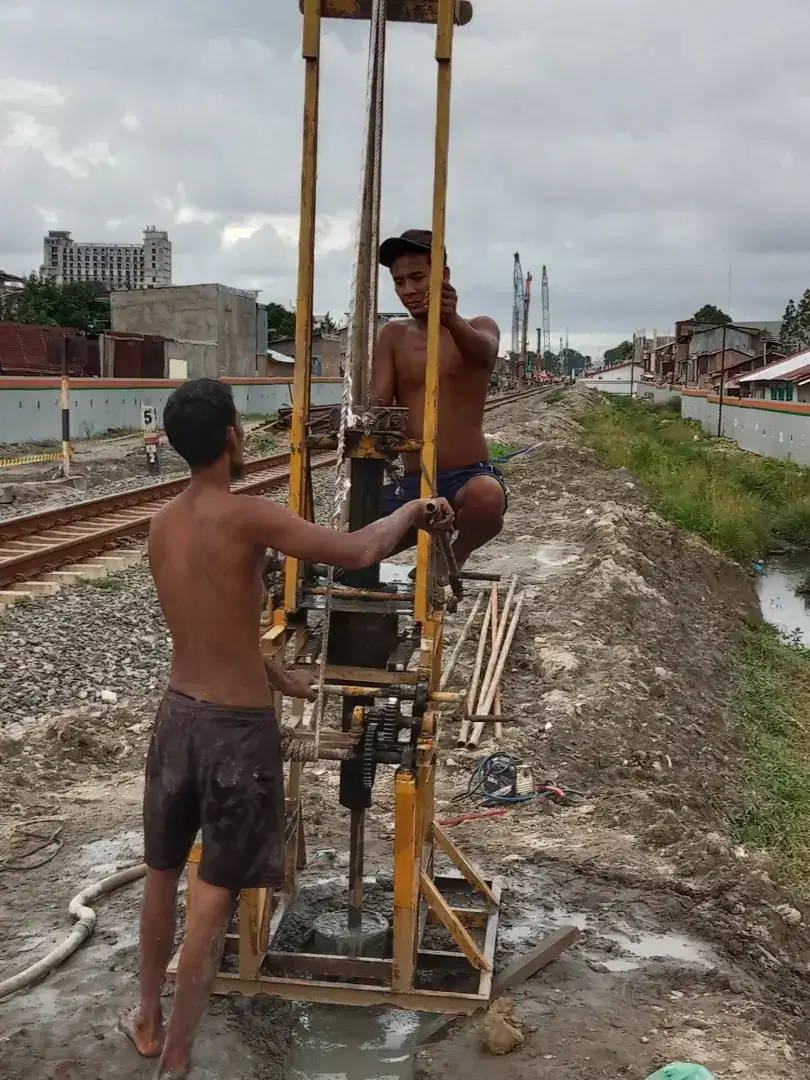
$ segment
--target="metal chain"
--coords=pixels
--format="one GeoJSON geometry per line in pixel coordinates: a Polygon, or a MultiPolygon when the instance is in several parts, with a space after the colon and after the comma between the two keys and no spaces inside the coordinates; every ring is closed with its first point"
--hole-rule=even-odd
{"type": "MultiPolygon", "coordinates": [[[[370,280],[364,283],[368,289],[366,340],[367,358],[365,402],[367,406],[371,380],[371,364],[376,333],[376,317],[378,272],[376,252],[379,245],[379,217],[380,213],[384,61],[387,0],[373,0],[369,47],[365,133],[363,155],[359,221],[363,211],[363,194],[369,169],[373,171],[371,244],[374,257],[369,262],[371,267],[370,280]],[[372,162],[368,152],[373,134],[372,162]]],[[[341,527],[344,505],[350,490],[348,463],[345,454],[346,432],[354,420],[353,403],[353,377],[357,347],[363,328],[358,325],[356,290],[361,261],[359,246],[360,228],[354,260],[340,419],[337,444],[337,461],[335,473],[335,491],[331,523],[333,530],[341,527]]],[[[320,687],[314,710],[313,727],[313,752],[317,759],[326,700],[325,688],[334,583],[334,567],[330,566],[327,572],[319,670],[320,687]]]]}

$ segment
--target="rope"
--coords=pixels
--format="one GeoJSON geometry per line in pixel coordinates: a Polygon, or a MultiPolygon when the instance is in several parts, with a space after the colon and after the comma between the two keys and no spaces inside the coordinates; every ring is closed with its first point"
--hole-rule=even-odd
{"type": "Polygon", "coordinates": [[[291,762],[301,763],[316,762],[326,755],[331,760],[350,760],[354,755],[354,750],[350,748],[340,747],[329,748],[324,752],[312,742],[299,739],[291,732],[282,730],[281,739],[283,760],[291,762]]]}
{"type": "MultiPolygon", "coordinates": [[[[368,406],[371,383],[371,369],[376,332],[377,288],[378,281],[377,252],[379,245],[380,221],[384,61],[387,0],[373,0],[370,30],[365,132],[363,151],[360,205],[358,220],[362,224],[367,179],[370,171],[372,176],[371,227],[370,239],[372,258],[368,259],[369,281],[362,282],[367,299],[365,310],[367,325],[362,327],[356,299],[362,254],[360,247],[362,228],[358,227],[358,239],[353,267],[346,357],[337,445],[337,463],[335,473],[335,493],[331,523],[332,529],[339,529],[342,524],[344,506],[350,491],[350,480],[345,450],[346,432],[354,418],[353,407],[353,382],[358,342],[365,331],[366,359],[364,404],[368,406]]],[[[334,583],[334,567],[330,566],[327,573],[319,671],[321,685],[314,709],[312,750],[314,757],[294,760],[317,760],[326,701],[323,687],[326,682],[326,676],[334,583]]]]}

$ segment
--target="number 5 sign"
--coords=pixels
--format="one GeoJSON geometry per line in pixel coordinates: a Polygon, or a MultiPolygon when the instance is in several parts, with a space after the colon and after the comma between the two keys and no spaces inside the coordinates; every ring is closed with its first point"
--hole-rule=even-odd
{"type": "Polygon", "coordinates": [[[142,430],[147,431],[153,431],[157,429],[157,416],[156,409],[152,406],[143,406],[141,410],[142,418],[142,430]]]}

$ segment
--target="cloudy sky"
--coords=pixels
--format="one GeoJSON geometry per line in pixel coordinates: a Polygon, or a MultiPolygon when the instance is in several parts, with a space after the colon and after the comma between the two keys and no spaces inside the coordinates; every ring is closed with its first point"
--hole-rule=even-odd
{"type": "MultiPolygon", "coordinates": [[[[507,344],[511,325],[512,255],[519,249],[526,270],[549,268],[553,340],[568,328],[572,343],[593,354],[639,329],[664,331],[707,301],[727,307],[732,266],[732,314],[739,319],[778,319],[787,300],[810,285],[810,67],[806,61],[810,5],[802,0],[679,0],[476,0],[475,20],[457,36],[448,232],[452,271],[465,315],[489,313],[499,320],[507,344]]],[[[264,299],[288,303],[294,295],[303,72],[297,0],[0,0],[0,269],[25,273],[42,263],[42,234],[49,228],[70,229],[79,240],[134,242],[148,223],[168,229],[174,246],[174,283],[214,281],[262,290],[264,299]]],[[[365,95],[367,25],[329,22],[324,29],[316,311],[343,312],[347,303],[365,95]]],[[[392,232],[429,223],[435,78],[431,36],[427,28],[395,26],[389,34],[383,229],[392,232]]],[[[386,283],[380,305],[391,310],[396,302],[386,283]]],[[[530,326],[540,323],[539,295],[530,326]]]]}

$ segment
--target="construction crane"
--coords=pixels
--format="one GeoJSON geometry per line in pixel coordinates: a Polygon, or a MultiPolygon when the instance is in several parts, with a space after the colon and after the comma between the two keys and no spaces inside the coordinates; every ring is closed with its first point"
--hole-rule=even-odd
{"type": "Polygon", "coordinates": [[[544,264],[542,271],[541,297],[542,301],[542,349],[538,345],[538,354],[541,358],[551,350],[550,319],[549,286],[547,268],[544,264]]]}

